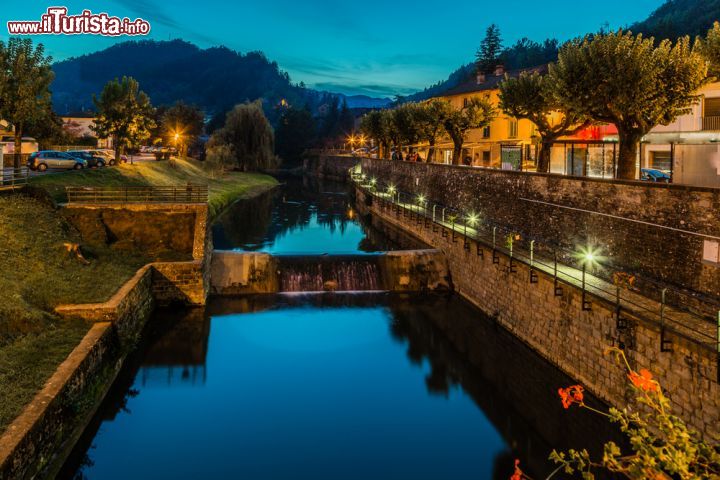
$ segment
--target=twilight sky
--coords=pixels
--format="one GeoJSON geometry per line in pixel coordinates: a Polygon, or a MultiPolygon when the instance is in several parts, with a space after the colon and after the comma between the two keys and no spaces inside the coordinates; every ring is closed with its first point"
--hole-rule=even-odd
{"type": "MultiPolygon", "coordinates": [[[[457,0],[450,2],[431,0],[359,0],[351,2],[340,0],[172,0],[67,0],[60,2],[43,3],[37,0],[14,0],[5,4],[0,11],[0,40],[8,39],[6,20],[39,20],[48,6],[67,5],[70,14],[79,14],[84,9],[132,19],[140,17],[150,22],[152,30],[148,38],[163,40],[179,38],[192,42],[204,48],[221,44],[238,51],[261,50],[290,74],[294,82],[304,81],[310,87],[351,94],[382,96],[411,93],[443,79],[458,66],[471,61],[488,24],[495,22],[500,26],[506,46],[524,36],[540,41],[551,35],[563,40],[598,29],[607,22],[613,29],[643,19],[662,4],[663,0],[604,0],[600,3],[574,0],[457,0]]],[[[76,36],[37,36],[56,60],[100,50],[116,42],[138,37],[111,38],[88,35],[76,36]]]]}

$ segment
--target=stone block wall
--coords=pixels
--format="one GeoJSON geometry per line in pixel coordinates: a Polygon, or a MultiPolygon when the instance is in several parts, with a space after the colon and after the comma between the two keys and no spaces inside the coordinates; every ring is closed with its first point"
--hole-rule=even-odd
{"type": "Polygon", "coordinates": [[[536,238],[538,249],[546,245],[570,251],[589,244],[599,245],[607,264],[616,265],[617,269],[638,274],[638,283],[648,295],[658,295],[661,287],[651,282],[658,281],[677,290],[685,290],[697,307],[713,316],[720,308],[720,265],[703,261],[704,240],[720,240],[720,189],[630,181],[617,181],[433,164],[362,159],[363,172],[385,183],[394,183],[399,190],[414,194],[424,194],[429,200],[466,212],[476,212],[483,221],[521,234],[523,238],[536,238]]]}
{"type": "MultiPolygon", "coordinates": [[[[426,228],[407,218],[393,214],[381,208],[377,202],[367,202],[362,191],[358,189],[358,208],[371,213],[374,226],[382,230],[385,224],[404,229],[429,245],[442,251],[447,259],[455,290],[495,319],[501,325],[600,398],[612,405],[623,406],[632,400],[625,373],[604,351],[610,346],[623,347],[633,368],[647,368],[653,372],[666,390],[676,412],[708,438],[720,432],[720,387],[718,383],[718,357],[715,351],[672,334],[666,337],[672,341],[672,352],[660,352],[660,328],[626,312],[628,328],[619,328],[614,315],[614,307],[593,296],[591,311],[583,311],[581,289],[563,284],[561,296],[556,296],[554,278],[537,270],[537,283],[530,283],[530,267],[516,261],[511,272],[509,257],[499,253],[499,263],[495,264],[486,246],[483,257],[478,256],[475,242],[471,242],[471,248],[466,250],[461,237],[455,244],[451,235],[444,237],[441,229],[426,228]]],[[[548,389],[556,390],[562,385],[547,385],[548,389]]]]}

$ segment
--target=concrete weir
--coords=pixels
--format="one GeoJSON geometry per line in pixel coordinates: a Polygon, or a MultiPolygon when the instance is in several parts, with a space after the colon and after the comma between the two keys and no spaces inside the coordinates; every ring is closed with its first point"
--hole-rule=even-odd
{"type": "Polygon", "coordinates": [[[216,295],[236,295],[252,293],[265,293],[315,291],[363,291],[380,290],[400,292],[450,290],[452,286],[448,265],[443,253],[438,250],[413,250],[409,251],[396,251],[379,254],[355,255],[274,256],[266,253],[223,251],[214,252],[211,264],[211,280],[210,293],[216,295]]]}

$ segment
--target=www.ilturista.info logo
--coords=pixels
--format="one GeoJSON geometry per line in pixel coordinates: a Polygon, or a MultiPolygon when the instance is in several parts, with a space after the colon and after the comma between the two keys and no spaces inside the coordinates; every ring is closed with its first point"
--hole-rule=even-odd
{"type": "Polygon", "coordinates": [[[150,23],[139,17],[132,22],[129,18],[122,18],[110,16],[106,13],[93,14],[90,10],[84,10],[78,15],[68,15],[67,7],[49,7],[46,13],[42,15],[40,21],[7,21],[8,34],[15,35],[68,34],[66,35],[87,34],[110,36],[135,35],[147,35],[150,31],[150,23]]]}

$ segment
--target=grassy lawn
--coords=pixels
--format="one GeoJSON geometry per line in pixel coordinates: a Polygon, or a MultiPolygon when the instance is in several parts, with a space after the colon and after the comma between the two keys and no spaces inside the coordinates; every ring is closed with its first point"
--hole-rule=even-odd
{"type": "MultiPolygon", "coordinates": [[[[83,251],[91,264],[85,265],[67,256],[63,242],[81,242],[77,232],[59,215],[54,207],[40,200],[20,195],[0,195],[0,328],[0,434],[10,424],[89,330],[88,324],[60,320],[53,312],[55,306],[65,303],[104,302],[143,265],[152,260],[141,252],[131,253],[106,247],[91,247],[83,245],[83,251]]],[[[177,160],[172,162],[146,162],[102,169],[34,177],[31,184],[48,190],[56,201],[65,201],[64,186],[139,185],[166,185],[192,183],[208,183],[210,191],[210,209],[213,216],[238,198],[247,197],[276,186],[276,180],[266,175],[245,173],[230,173],[214,177],[202,163],[190,160],[177,160]]]]}
{"type": "Polygon", "coordinates": [[[62,202],[66,200],[64,186],[134,186],[157,185],[180,185],[190,183],[208,184],[210,193],[209,204],[211,217],[239,198],[248,197],[277,185],[277,180],[264,174],[253,173],[231,172],[216,175],[205,163],[193,160],[176,159],[171,161],[149,161],[132,164],[122,164],[118,166],[95,170],[74,171],[60,174],[52,174],[35,177],[31,180],[32,184],[47,189],[56,201],[62,202]]]}

